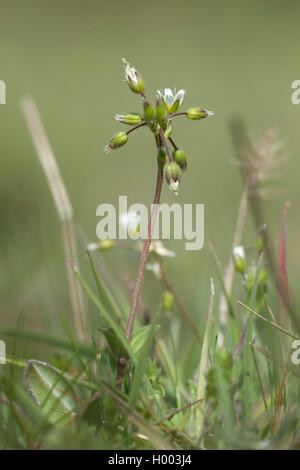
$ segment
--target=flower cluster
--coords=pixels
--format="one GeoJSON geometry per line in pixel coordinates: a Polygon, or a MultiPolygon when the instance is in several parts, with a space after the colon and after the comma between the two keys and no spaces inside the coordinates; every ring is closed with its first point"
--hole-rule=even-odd
{"type": "Polygon", "coordinates": [[[142,127],[147,126],[155,136],[157,148],[157,158],[161,165],[165,167],[165,179],[170,188],[173,193],[177,194],[182,171],[186,170],[187,164],[185,153],[182,149],[178,148],[171,136],[173,127],[173,121],[176,116],[184,116],[192,120],[198,120],[214,115],[211,111],[206,110],[199,107],[189,109],[183,112],[178,112],[185,95],[185,91],[181,89],[178,91],[167,88],[163,90],[158,90],[156,96],[156,102],[154,107],[146,98],[144,81],[140,73],[135,70],[124,58],[123,60],[125,75],[125,81],[133,92],[141,96],[143,103],[143,114],[136,113],[120,114],[115,115],[115,119],[121,123],[133,126],[127,131],[123,131],[119,132],[110,139],[104,149],[105,153],[123,146],[128,141],[128,137],[130,133],[142,127]],[[169,151],[168,140],[173,148],[173,153],[169,151]]]}

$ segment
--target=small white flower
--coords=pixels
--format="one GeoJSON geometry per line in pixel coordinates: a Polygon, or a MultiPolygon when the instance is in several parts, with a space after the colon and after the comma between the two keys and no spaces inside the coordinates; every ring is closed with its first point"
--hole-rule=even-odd
{"type": "Polygon", "coordinates": [[[240,257],[240,258],[244,259],[245,257],[245,251],[243,246],[235,246],[233,249],[233,256],[236,258],[240,257]]]}
{"type": "Polygon", "coordinates": [[[165,257],[172,257],[176,256],[175,252],[167,249],[162,243],[160,240],[153,240],[150,245],[150,251],[155,253],[160,256],[165,257]]]}
{"type": "Polygon", "coordinates": [[[147,263],[146,265],[146,269],[153,272],[154,275],[159,279],[161,279],[161,268],[159,263],[158,262],[154,262],[152,263],[147,263]]]}
{"type": "Polygon", "coordinates": [[[90,243],[86,246],[86,250],[90,252],[91,252],[95,251],[99,249],[99,243],[93,242],[91,243],[90,243]]]}
{"type": "Polygon", "coordinates": [[[245,255],[245,251],[243,246],[235,246],[233,249],[233,259],[234,267],[236,271],[241,273],[244,274],[246,265],[245,255]]]}
{"type": "Polygon", "coordinates": [[[125,72],[125,80],[133,92],[140,94],[144,91],[144,84],[143,80],[141,76],[134,67],[129,64],[126,59],[123,58],[122,60],[125,67],[124,74],[125,72]]]}
{"type": "Polygon", "coordinates": [[[132,238],[136,238],[138,237],[140,233],[140,229],[141,217],[139,213],[135,211],[128,211],[130,212],[125,212],[120,214],[119,219],[120,224],[126,229],[128,233],[132,238]]]}
{"type": "Polygon", "coordinates": [[[181,105],[185,95],[185,91],[182,89],[177,92],[175,88],[173,91],[169,88],[167,88],[162,91],[158,90],[157,93],[158,98],[162,99],[166,108],[169,113],[173,113],[176,112],[181,105]]]}
{"type": "Polygon", "coordinates": [[[176,181],[172,180],[171,179],[169,186],[172,192],[177,196],[178,194],[179,180],[176,181]]]}
{"type": "Polygon", "coordinates": [[[130,80],[136,84],[138,84],[138,78],[137,80],[138,73],[134,67],[132,66],[127,62],[126,61],[125,70],[125,77],[126,81],[129,80],[130,80]]]}

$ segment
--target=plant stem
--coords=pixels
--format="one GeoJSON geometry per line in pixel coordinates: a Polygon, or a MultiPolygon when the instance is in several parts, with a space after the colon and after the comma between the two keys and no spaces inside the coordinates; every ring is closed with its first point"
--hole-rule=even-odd
{"type": "MultiPolygon", "coordinates": [[[[152,231],[156,218],[161,194],[163,179],[163,164],[157,159],[157,176],[155,192],[152,212],[149,220],[148,227],[147,239],[145,240],[141,256],[139,268],[136,282],[132,298],[132,302],[127,326],[126,331],[126,337],[129,342],[131,338],[138,304],[140,295],[145,268],[149,251],[151,240],[152,235],[152,231]]],[[[127,364],[127,358],[119,357],[118,360],[118,367],[117,380],[122,378],[125,369],[127,364]]]]}
{"type": "Polygon", "coordinates": [[[178,116],[185,116],[189,113],[185,112],[180,112],[172,114],[168,117],[172,118],[178,116]]]}
{"type": "Polygon", "coordinates": [[[170,141],[174,149],[175,150],[179,149],[178,148],[174,141],[171,137],[169,137],[169,141],[170,141]]]}
{"type": "Polygon", "coordinates": [[[167,154],[170,163],[171,162],[173,161],[167,142],[163,131],[160,127],[159,132],[160,138],[167,154]]]}
{"type": "Polygon", "coordinates": [[[132,333],[135,318],[136,310],[138,304],[143,278],[144,272],[148,254],[151,241],[153,227],[156,217],[161,194],[162,185],[163,179],[163,168],[160,162],[158,162],[157,173],[157,177],[155,193],[152,212],[150,218],[148,225],[148,234],[144,244],[143,249],[141,256],[139,269],[132,300],[131,308],[126,331],[126,336],[129,342],[130,341],[132,333]]]}
{"type": "Polygon", "coordinates": [[[138,129],[139,128],[146,126],[146,122],[144,122],[142,123],[137,125],[128,130],[126,133],[128,135],[132,132],[138,129]]]}
{"type": "MultiPolygon", "coordinates": [[[[250,311],[248,315],[247,324],[246,343],[244,353],[244,391],[243,389],[244,397],[244,417],[246,426],[249,426],[251,419],[251,387],[252,373],[251,350],[251,346],[253,331],[253,322],[254,318],[250,311]]],[[[254,310],[256,302],[257,296],[259,273],[261,269],[262,263],[262,254],[260,254],[258,262],[256,268],[255,276],[252,289],[251,290],[249,304],[250,302],[250,309],[254,310]]]]}

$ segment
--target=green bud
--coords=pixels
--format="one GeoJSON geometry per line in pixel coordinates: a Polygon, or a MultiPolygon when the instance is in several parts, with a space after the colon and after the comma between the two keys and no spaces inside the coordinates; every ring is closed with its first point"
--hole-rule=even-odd
{"type": "Polygon", "coordinates": [[[166,310],[171,310],[171,309],[173,305],[173,301],[174,299],[172,293],[169,291],[164,291],[162,295],[162,301],[163,309],[166,310]]]}
{"type": "Polygon", "coordinates": [[[144,82],[142,76],[136,71],[134,67],[130,66],[126,59],[122,59],[125,69],[125,80],[130,88],[133,92],[139,94],[143,94],[145,88],[144,86],[144,82]]]}
{"type": "Polygon", "coordinates": [[[235,246],[233,250],[233,261],[235,269],[237,272],[244,273],[245,271],[245,252],[243,246],[235,246]]]}
{"type": "Polygon", "coordinates": [[[137,125],[141,124],[143,120],[140,114],[136,113],[130,113],[128,114],[116,114],[115,117],[116,120],[122,123],[130,125],[137,125]]]}
{"type": "Polygon", "coordinates": [[[173,159],[179,166],[183,172],[187,167],[187,163],[185,155],[185,152],[181,149],[177,149],[175,150],[174,150],[172,155],[173,159]]]}
{"type": "Polygon", "coordinates": [[[214,113],[210,111],[204,109],[198,108],[190,108],[187,112],[187,116],[189,119],[196,120],[202,119],[213,115],[214,113]]]}
{"type": "Polygon", "coordinates": [[[258,283],[260,286],[264,285],[267,280],[268,276],[267,277],[267,272],[263,267],[260,271],[259,276],[258,283]]]}
{"type": "Polygon", "coordinates": [[[258,236],[256,244],[257,251],[260,253],[263,251],[267,242],[267,232],[266,228],[267,228],[266,224],[263,224],[263,225],[259,227],[258,234],[258,236]]]}
{"type": "Polygon", "coordinates": [[[115,242],[113,240],[109,239],[99,240],[99,250],[101,250],[105,251],[110,249],[114,247],[115,246],[115,242]]]}
{"type": "Polygon", "coordinates": [[[256,242],[256,248],[259,254],[260,253],[263,251],[264,245],[263,237],[260,235],[259,235],[256,242]]]}
{"type": "Polygon", "coordinates": [[[111,138],[107,144],[104,149],[104,152],[108,153],[109,152],[122,146],[127,142],[128,138],[127,132],[121,131],[111,138]]]}
{"type": "Polygon", "coordinates": [[[172,128],[173,128],[172,122],[169,122],[169,123],[165,132],[165,137],[167,140],[170,136],[172,132],[172,128]]]}
{"type": "Polygon", "coordinates": [[[149,102],[145,100],[143,104],[144,106],[144,117],[147,122],[155,120],[156,115],[153,107],[149,102]]]}
{"type": "Polygon", "coordinates": [[[168,121],[168,116],[165,108],[161,100],[157,99],[156,102],[156,119],[159,124],[164,131],[167,129],[168,121]]]}
{"type": "Polygon", "coordinates": [[[172,192],[176,195],[179,193],[177,192],[179,184],[181,172],[179,165],[175,162],[171,162],[166,166],[165,173],[165,177],[168,184],[172,192]]]}
{"type": "Polygon", "coordinates": [[[164,148],[162,147],[161,146],[158,150],[158,154],[157,157],[159,161],[163,164],[165,163],[166,159],[166,153],[164,148]]]}
{"type": "MultiPolygon", "coordinates": [[[[254,282],[256,272],[256,268],[255,266],[251,266],[246,276],[246,287],[249,292],[252,289],[254,282]]],[[[264,285],[267,280],[267,273],[265,269],[263,268],[262,268],[259,273],[258,280],[258,284],[260,287],[264,285]]]]}

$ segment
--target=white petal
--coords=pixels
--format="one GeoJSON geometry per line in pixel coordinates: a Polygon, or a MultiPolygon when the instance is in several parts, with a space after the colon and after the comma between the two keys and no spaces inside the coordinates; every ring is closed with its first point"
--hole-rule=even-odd
{"type": "Polygon", "coordinates": [[[236,246],[235,248],[234,246],[233,253],[234,257],[240,257],[244,259],[245,257],[245,251],[243,246],[236,246]]]}
{"type": "Polygon", "coordinates": [[[164,246],[160,240],[154,240],[156,241],[152,241],[150,246],[150,250],[156,253],[157,255],[162,256],[169,257],[173,257],[176,255],[174,251],[169,250],[164,246]]]}
{"type": "Polygon", "coordinates": [[[174,102],[174,98],[172,90],[170,88],[166,88],[168,89],[165,89],[164,97],[166,104],[166,105],[171,107],[174,102]]]}
{"type": "Polygon", "coordinates": [[[132,229],[133,225],[136,229],[139,224],[140,224],[141,220],[141,217],[139,213],[134,211],[128,211],[130,212],[125,212],[120,214],[119,219],[119,221],[124,228],[128,228],[128,227],[130,223],[130,228],[132,229]]]}
{"type": "Polygon", "coordinates": [[[153,262],[155,263],[147,263],[146,265],[146,269],[153,272],[155,276],[159,279],[161,279],[161,268],[159,263],[157,262],[153,262]]]}
{"type": "Polygon", "coordinates": [[[87,251],[96,251],[99,247],[99,243],[95,243],[95,242],[93,243],[89,243],[86,247],[87,251]]]}
{"type": "Polygon", "coordinates": [[[175,193],[175,195],[178,195],[178,192],[177,192],[179,184],[179,180],[176,181],[172,180],[170,182],[170,187],[171,191],[175,193]]]}
{"type": "Polygon", "coordinates": [[[178,91],[175,98],[175,102],[178,98],[179,102],[179,104],[180,106],[184,98],[185,94],[185,90],[182,89],[178,91]]]}

